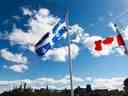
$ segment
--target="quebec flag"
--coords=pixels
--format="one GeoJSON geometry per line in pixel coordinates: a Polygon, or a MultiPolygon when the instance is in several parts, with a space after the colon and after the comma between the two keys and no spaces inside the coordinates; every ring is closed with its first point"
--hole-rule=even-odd
{"type": "Polygon", "coordinates": [[[53,33],[54,35],[52,39],[52,41],[54,44],[62,38],[64,34],[67,30],[67,28],[66,23],[64,19],[61,20],[57,23],[53,29],[53,33]]]}
{"type": "Polygon", "coordinates": [[[46,54],[48,51],[48,50],[52,48],[53,46],[54,45],[62,38],[64,34],[67,30],[66,23],[64,19],[60,20],[59,20],[57,24],[55,26],[52,31],[52,33],[47,32],[35,45],[35,52],[36,52],[38,56],[42,56],[46,54]]]}

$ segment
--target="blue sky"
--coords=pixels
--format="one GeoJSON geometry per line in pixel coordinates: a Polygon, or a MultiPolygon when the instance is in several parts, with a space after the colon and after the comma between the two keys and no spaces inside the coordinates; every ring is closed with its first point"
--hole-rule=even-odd
{"type": "MultiPolygon", "coordinates": [[[[27,27],[23,24],[28,24],[28,20],[31,18],[28,16],[23,15],[22,7],[23,8],[27,8],[31,10],[39,10],[42,8],[47,8],[53,16],[56,16],[60,18],[65,14],[66,10],[67,9],[68,9],[70,13],[69,17],[70,25],[78,24],[80,27],[84,29],[84,31],[92,36],[99,35],[97,36],[105,37],[111,35],[115,35],[114,31],[107,25],[111,22],[119,23],[119,22],[123,25],[127,25],[127,14],[124,14],[124,16],[119,16],[127,10],[128,6],[127,7],[128,1],[126,0],[73,0],[29,0],[31,1],[25,0],[20,1],[16,0],[1,0],[0,3],[0,34],[3,35],[7,32],[11,34],[14,30],[13,29],[13,25],[16,24],[16,28],[22,29],[22,30],[28,32],[26,31],[30,28],[27,26],[27,27]],[[16,15],[17,16],[21,19],[15,19],[16,15]],[[116,20],[114,18],[118,17],[116,20]]],[[[7,48],[5,49],[7,49],[14,54],[18,53],[22,54],[27,57],[29,63],[26,71],[22,72],[16,72],[13,70],[11,70],[7,67],[16,63],[12,62],[5,59],[1,56],[0,59],[0,80],[12,80],[33,79],[38,78],[43,76],[46,77],[58,78],[63,77],[68,74],[68,65],[66,61],[65,62],[61,62],[50,60],[43,61],[42,59],[35,54],[24,48],[19,47],[19,45],[15,45],[13,46],[11,45],[9,40],[3,40],[1,37],[0,42],[0,50],[7,48]]],[[[95,57],[87,47],[83,47],[82,45],[79,45],[80,50],[78,55],[73,59],[73,74],[82,78],[88,77],[99,78],[105,78],[118,77],[127,76],[128,72],[127,70],[128,66],[127,62],[127,56],[123,55],[124,56],[114,53],[116,54],[110,54],[106,56],[103,56],[95,57]]],[[[6,38],[6,36],[3,37],[6,38]]]]}

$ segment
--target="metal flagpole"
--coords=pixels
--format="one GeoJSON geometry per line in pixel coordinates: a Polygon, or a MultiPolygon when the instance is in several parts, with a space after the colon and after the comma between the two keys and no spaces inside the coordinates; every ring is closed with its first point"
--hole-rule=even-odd
{"type": "Polygon", "coordinates": [[[67,30],[68,44],[68,59],[69,67],[70,81],[71,95],[72,96],[74,96],[73,83],[73,79],[72,70],[72,66],[71,53],[71,48],[70,43],[71,45],[69,30],[68,32],[69,28],[69,11],[67,11],[65,18],[66,22],[67,30]]]}
{"type": "MultiPolygon", "coordinates": [[[[114,25],[116,29],[116,33],[121,36],[122,36],[120,31],[117,25],[118,24],[114,24],[114,25]]],[[[124,46],[123,46],[125,50],[124,52],[127,56],[128,55],[128,51],[125,41],[124,42],[124,46]]],[[[123,37],[122,38],[124,41],[123,37]]]]}

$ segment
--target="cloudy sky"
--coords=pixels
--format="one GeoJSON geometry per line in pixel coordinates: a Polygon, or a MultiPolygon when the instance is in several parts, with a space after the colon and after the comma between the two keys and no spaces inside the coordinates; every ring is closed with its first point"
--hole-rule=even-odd
{"type": "Polygon", "coordinates": [[[70,30],[69,30],[72,42],[71,47],[71,53],[73,64],[73,71],[74,87],[78,86],[85,87],[87,83],[92,84],[93,88],[104,88],[113,89],[117,88],[121,90],[123,81],[126,77],[128,73],[127,68],[128,67],[127,60],[128,57],[124,54],[122,49],[120,48],[107,47],[105,46],[103,51],[97,53],[94,49],[94,41],[109,36],[115,36],[116,34],[110,25],[114,22],[123,26],[122,31],[126,42],[128,39],[128,29],[127,25],[128,17],[127,19],[128,11],[128,0],[83,0],[45,0],[21,0],[23,1],[15,0],[1,0],[0,3],[0,86],[1,92],[4,90],[14,88],[11,86],[16,86],[23,82],[27,82],[29,86],[31,86],[34,88],[39,88],[44,87],[48,85],[52,88],[69,88],[69,82],[67,54],[67,38],[65,33],[63,38],[43,57],[38,57],[34,51],[33,45],[47,32],[52,32],[52,29],[58,21],[60,19],[64,16],[67,10],[69,10],[69,22],[70,30]]]}

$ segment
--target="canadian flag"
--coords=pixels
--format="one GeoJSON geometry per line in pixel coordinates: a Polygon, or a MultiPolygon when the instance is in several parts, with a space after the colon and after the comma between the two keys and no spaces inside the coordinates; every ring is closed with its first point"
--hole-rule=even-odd
{"type": "Polygon", "coordinates": [[[100,51],[104,50],[104,48],[103,50],[104,46],[109,47],[110,46],[119,47],[123,47],[125,51],[126,54],[128,52],[127,49],[127,48],[124,41],[123,36],[122,38],[121,34],[118,34],[118,35],[114,37],[113,35],[113,37],[111,36],[104,39],[96,40],[95,43],[95,51],[101,52],[100,51]]]}

